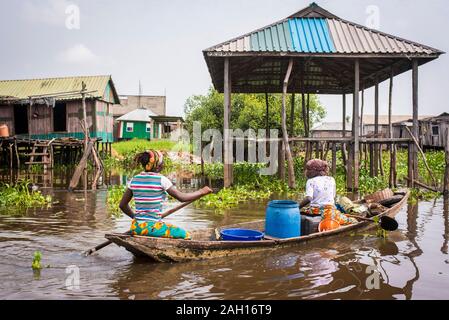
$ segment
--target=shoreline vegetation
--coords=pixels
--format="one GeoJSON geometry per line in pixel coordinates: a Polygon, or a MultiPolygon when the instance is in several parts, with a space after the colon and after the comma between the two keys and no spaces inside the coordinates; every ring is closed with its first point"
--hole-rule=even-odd
{"type": "MultiPolygon", "coordinates": [[[[129,178],[141,170],[133,160],[137,153],[150,149],[160,150],[166,153],[165,164],[162,174],[178,181],[183,178],[197,178],[201,181],[219,185],[223,179],[223,163],[205,163],[202,168],[200,159],[195,159],[191,152],[193,146],[168,140],[149,140],[135,139],[113,143],[112,156],[104,159],[104,166],[105,170],[122,174],[129,178]]],[[[261,175],[258,170],[266,165],[258,163],[234,163],[234,186],[227,188],[221,188],[216,193],[207,195],[199,200],[194,205],[199,208],[211,209],[219,212],[236,207],[241,203],[249,201],[264,201],[276,196],[297,200],[302,197],[306,181],[304,174],[304,156],[302,152],[294,152],[294,169],[298,187],[294,189],[289,189],[286,181],[281,181],[277,175],[261,175]]],[[[33,207],[41,207],[51,205],[51,197],[43,195],[39,190],[33,190],[30,181],[22,181],[15,184],[0,184],[0,211],[5,212],[5,208],[13,208],[14,212],[33,207]]],[[[360,192],[362,196],[388,187],[388,175],[374,177],[370,177],[362,156],[360,175],[360,192]]],[[[425,154],[439,184],[443,182],[445,166],[445,158],[444,151],[429,151],[425,154]]],[[[121,215],[118,205],[126,186],[122,185],[107,186],[107,206],[113,215],[121,215]]],[[[345,176],[340,152],[337,156],[337,171],[335,177],[338,195],[346,194],[345,183],[345,176]]],[[[414,189],[409,201],[428,200],[438,197],[438,193],[421,189],[414,189]]],[[[419,160],[419,170],[421,181],[430,184],[431,178],[423,162],[419,160]]],[[[397,169],[398,181],[405,185],[407,174],[407,165],[399,165],[397,169]]],[[[397,163],[407,164],[407,150],[398,150],[397,157],[397,163]]],[[[385,173],[389,171],[389,158],[388,151],[383,151],[382,156],[385,173]]],[[[70,169],[64,166],[53,170],[70,169]]],[[[36,167],[33,171],[40,171],[36,167]]]]}
{"type": "Polygon", "coordinates": [[[52,202],[52,197],[49,195],[43,195],[39,190],[35,190],[29,181],[20,181],[15,184],[11,184],[3,183],[0,184],[0,211],[2,214],[6,213],[10,215],[20,214],[25,209],[36,207],[40,207],[51,206],[52,202]]]}
{"type": "MultiPolygon", "coordinates": [[[[306,181],[304,174],[304,155],[300,152],[295,154],[294,161],[294,169],[298,187],[294,189],[289,189],[286,181],[281,181],[277,175],[260,175],[259,170],[265,164],[253,163],[234,163],[234,186],[227,188],[222,188],[216,193],[205,196],[195,203],[195,207],[213,209],[218,212],[238,206],[242,202],[258,200],[267,200],[273,195],[279,195],[292,199],[299,199],[303,194],[306,181]]],[[[184,157],[173,160],[169,157],[177,154],[170,151],[177,143],[170,141],[150,141],[136,140],[118,142],[113,145],[113,149],[118,156],[104,161],[116,169],[124,171],[130,176],[140,170],[132,162],[136,153],[149,149],[156,149],[167,152],[166,164],[162,174],[170,176],[175,172],[192,177],[200,177],[210,181],[221,181],[223,177],[223,163],[204,163],[203,176],[200,163],[192,163],[184,160],[191,157],[184,157]]],[[[360,174],[360,192],[362,196],[388,187],[388,175],[373,177],[369,177],[369,171],[365,169],[365,163],[362,158],[360,174]]],[[[427,160],[435,175],[438,182],[442,183],[445,168],[444,163],[444,151],[430,151],[426,153],[427,160]]],[[[339,153],[337,159],[337,171],[335,177],[338,194],[346,194],[345,177],[341,156],[339,153]]],[[[108,191],[108,207],[115,212],[125,187],[112,186],[108,191]]],[[[414,189],[410,201],[427,200],[437,198],[439,193],[420,189],[414,189]]],[[[419,168],[420,178],[427,183],[431,178],[422,161],[419,161],[419,168]]],[[[407,177],[407,165],[397,167],[398,181],[405,185],[405,177],[407,177]]],[[[407,163],[407,150],[399,150],[397,156],[397,163],[407,163]]],[[[388,151],[382,151],[382,158],[385,172],[389,172],[389,156],[388,151]]],[[[182,150],[191,150],[191,146],[184,145],[182,150]]],[[[331,161],[330,156],[326,161],[331,161]]]]}

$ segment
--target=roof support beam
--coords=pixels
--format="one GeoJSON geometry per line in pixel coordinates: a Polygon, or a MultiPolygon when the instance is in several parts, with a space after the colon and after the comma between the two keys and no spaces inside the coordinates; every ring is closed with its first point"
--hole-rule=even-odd
{"type": "MultiPolygon", "coordinates": [[[[374,115],[374,131],[375,137],[378,137],[379,131],[379,82],[377,78],[375,81],[374,106],[375,110],[374,115]]],[[[379,172],[379,153],[378,146],[374,144],[374,150],[373,155],[374,153],[374,158],[370,160],[372,160],[373,175],[377,177],[379,172]]]]}
{"type": "Polygon", "coordinates": [[[233,153],[232,149],[233,145],[231,138],[230,131],[231,107],[231,88],[232,86],[230,70],[230,60],[227,56],[224,60],[224,121],[223,125],[224,145],[224,187],[228,187],[232,185],[233,179],[233,153]]]}
{"type": "Polygon", "coordinates": [[[355,73],[354,78],[355,76],[354,85],[354,110],[353,121],[355,125],[353,127],[353,137],[354,141],[353,150],[354,180],[353,187],[353,191],[358,191],[359,185],[359,125],[358,127],[359,121],[359,102],[360,80],[360,63],[359,59],[355,59],[354,68],[355,73]]]}
{"type": "MultiPolygon", "coordinates": [[[[412,74],[413,106],[413,134],[416,140],[419,142],[419,136],[418,113],[418,60],[413,58],[412,65],[412,74]]],[[[413,176],[414,180],[418,180],[418,153],[417,146],[413,146],[412,150],[413,152],[413,176]]]]}
{"type": "MultiPolygon", "coordinates": [[[[295,188],[296,186],[294,171],[293,163],[293,159],[290,148],[289,143],[289,139],[287,130],[286,117],[286,98],[287,90],[293,66],[293,59],[290,59],[288,65],[285,77],[283,82],[282,105],[282,124],[283,142],[287,159],[288,167],[288,184],[290,188],[295,188]]],[[[285,165],[282,162],[281,165],[285,165]]]]}

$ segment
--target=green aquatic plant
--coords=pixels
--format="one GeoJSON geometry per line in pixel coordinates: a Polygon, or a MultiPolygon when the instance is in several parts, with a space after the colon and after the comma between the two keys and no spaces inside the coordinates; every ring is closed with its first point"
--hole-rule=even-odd
{"type": "Polygon", "coordinates": [[[41,262],[42,255],[40,251],[35,251],[34,254],[32,264],[32,269],[34,270],[38,270],[42,269],[41,262]]]}
{"type": "Polygon", "coordinates": [[[51,195],[44,196],[41,192],[37,190],[33,190],[29,181],[24,181],[14,184],[16,185],[4,184],[0,184],[0,208],[13,207],[25,208],[36,207],[41,207],[47,205],[51,205],[52,199],[51,195]]]}
{"type": "MultiPolygon", "coordinates": [[[[107,207],[109,212],[113,215],[117,217],[121,216],[121,211],[119,207],[119,204],[121,200],[126,189],[126,185],[115,185],[109,187],[107,193],[107,207]]],[[[134,203],[133,199],[130,204],[132,207],[134,203]]]]}
{"type": "Polygon", "coordinates": [[[195,205],[198,207],[212,208],[218,211],[235,207],[241,203],[245,201],[254,200],[261,200],[268,199],[272,192],[268,190],[252,190],[246,186],[236,186],[234,187],[221,189],[218,193],[211,194],[199,199],[195,205]]]}

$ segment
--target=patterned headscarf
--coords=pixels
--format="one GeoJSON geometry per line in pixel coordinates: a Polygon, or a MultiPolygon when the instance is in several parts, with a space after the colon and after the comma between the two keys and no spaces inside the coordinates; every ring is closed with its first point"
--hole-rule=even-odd
{"type": "Polygon", "coordinates": [[[163,161],[163,155],[160,151],[154,150],[145,150],[147,151],[141,153],[136,156],[136,160],[140,162],[145,168],[145,171],[152,172],[158,172],[162,169],[163,161]]]}
{"type": "Polygon", "coordinates": [[[327,162],[319,159],[312,159],[307,162],[306,167],[306,174],[308,178],[312,178],[318,176],[324,176],[328,175],[329,171],[329,167],[327,162]]]}

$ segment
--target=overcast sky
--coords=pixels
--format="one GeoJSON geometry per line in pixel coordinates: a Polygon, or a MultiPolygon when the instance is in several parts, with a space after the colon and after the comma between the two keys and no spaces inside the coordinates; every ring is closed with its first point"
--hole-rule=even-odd
{"type": "MultiPolygon", "coordinates": [[[[193,94],[205,94],[212,83],[202,53],[203,49],[277,21],[309,5],[311,1],[293,0],[129,0],[125,1],[111,0],[0,0],[0,79],[13,79],[81,75],[111,74],[119,94],[138,94],[140,79],[144,95],[167,95],[167,114],[182,115],[185,99],[193,94]],[[79,26],[74,14],[78,8],[80,13],[79,26]]],[[[384,0],[318,0],[318,4],[341,18],[365,25],[376,21],[374,12],[378,11],[379,30],[446,51],[449,47],[449,3],[445,0],[384,0]]],[[[447,54],[420,68],[420,114],[437,114],[449,110],[446,94],[449,90],[449,64],[447,54]]],[[[411,71],[396,78],[394,98],[394,114],[411,114],[411,71]]],[[[328,112],[327,121],[338,121],[341,117],[341,98],[336,96],[319,96],[328,112]]],[[[381,113],[387,113],[387,82],[381,85],[381,113]]],[[[366,92],[366,113],[373,113],[373,94],[371,89],[366,92]]]]}

